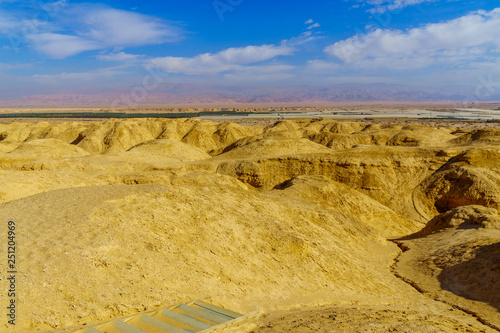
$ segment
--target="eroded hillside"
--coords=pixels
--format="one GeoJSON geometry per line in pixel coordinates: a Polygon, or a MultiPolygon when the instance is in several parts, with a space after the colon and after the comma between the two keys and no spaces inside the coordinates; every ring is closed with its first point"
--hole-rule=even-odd
{"type": "MultiPolygon", "coordinates": [[[[406,321],[416,331],[498,331],[498,299],[485,296],[488,290],[499,290],[498,265],[500,182],[500,129],[466,130],[420,126],[381,125],[325,120],[284,121],[268,126],[247,126],[190,119],[129,119],[84,123],[14,123],[0,126],[0,216],[3,221],[16,221],[19,245],[19,332],[73,327],[184,300],[210,296],[213,302],[245,313],[260,309],[265,314],[251,330],[291,331],[297,318],[302,319],[301,329],[314,331],[312,318],[331,312],[343,320],[317,321],[327,331],[344,330],[351,320],[353,330],[366,330],[375,316],[380,324],[372,329],[382,332],[395,327],[390,319],[406,321]],[[346,309],[358,308],[356,317],[346,309]],[[467,311],[452,309],[455,304],[467,311]],[[307,305],[307,311],[296,310],[307,305]]],[[[8,301],[4,292],[0,302],[8,301]]]]}

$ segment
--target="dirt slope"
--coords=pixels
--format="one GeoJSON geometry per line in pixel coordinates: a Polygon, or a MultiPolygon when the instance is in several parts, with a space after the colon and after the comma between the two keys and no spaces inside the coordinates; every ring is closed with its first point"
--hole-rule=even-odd
{"type": "MultiPolygon", "coordinates": [[[[414,332],[445,331],[493,332],[498,325],[498,213],[500,193],[498,129],[472,130],[317,120],[282,121],[268,126],[245,126],[192,119],[113,119],[100,122],[0,124],[0,216],[3,221],[15,220],[18,243],[18,323],[15,332],[29,332],[71,327],[190,299],[211,296],[213,302],[240,312],[262,311],[264,315],[255,325],[241,331],[372,331],[405,330],[403,326],[414,332]],[[476,313],[481,322],[466,312],[476,313]],[[400,249],[392,240],[397,237],[400,249]]],[[[5,292],[0,295],[0,305],[9,301],[5,292]]],[[[6,271],[6,262],[0,260],[0,270],[6,271]]],[[[2,288],[7,289],[7,281],[0,276],[2,288]]]]}

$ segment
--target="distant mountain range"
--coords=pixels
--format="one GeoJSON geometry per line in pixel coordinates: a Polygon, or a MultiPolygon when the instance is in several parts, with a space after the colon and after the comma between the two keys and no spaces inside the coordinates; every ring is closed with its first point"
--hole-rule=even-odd
{"type": "Polygon", "coordinates": [[[165,107],[179,105],[226,105],[271,104],[286,103],[291,104],[322,103],[381,102],[462,102],[470,104],[491,101],[500,101],[500,91],[489,95],[483,92],[477,93],[474,89],[459,87],[431,88],[419,88],[408,86],[381,84],[358,85],[354,84],[337,85],[326,88],[303,87],[239,88],[197,86],[192,84],[163,84],[149,91],[146,87],[126,87],[118,89],[111,93],[63,94],[33,95],[14,100],[0,100],[0,107],[88,107],[111,108],[132,108],[154,106],[160,106],[165,107]]]}

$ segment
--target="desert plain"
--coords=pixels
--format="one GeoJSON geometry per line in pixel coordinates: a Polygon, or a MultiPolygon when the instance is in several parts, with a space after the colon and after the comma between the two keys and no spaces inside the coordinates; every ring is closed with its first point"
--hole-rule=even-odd
{"type": "Polygon", "coordinates": [[[500,129],[497,125],[439,126],[312,119],[283,120],[251,125],[195,119],[109,119],[100,121],[4,122],[0,125],[0,215],[3,258],[0,263],[1,332],[47,332],[79,327],[117,317],[188,300],[209,297],[211,303],[243,313],[261,311],[258,320],[226,331],[238,332],[500,332],[500,129]],[[8,288],[6,243],[8,221],[15,221],[17,246],[16,327],[7,323],[8,288]]]}

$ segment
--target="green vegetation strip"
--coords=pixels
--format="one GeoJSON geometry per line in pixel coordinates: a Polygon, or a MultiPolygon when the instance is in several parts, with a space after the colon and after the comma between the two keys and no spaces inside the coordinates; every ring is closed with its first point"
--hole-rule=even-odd
{"type": "Polygon", "coordinates": [[[249,112],[225,111],[216,111],[212,112],[201,112],[179,113],[133,113],[89,112],[56,113],[0,113],[0,118],[102,118],[106,119],[113,118],[190,118],[204,116],[219,116],[230,115],[247,116],[249,112]]]}

